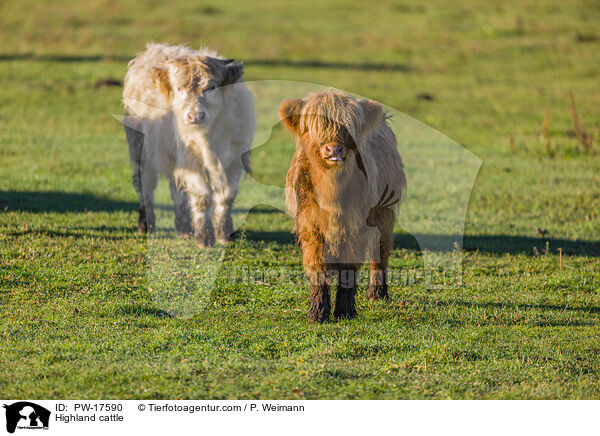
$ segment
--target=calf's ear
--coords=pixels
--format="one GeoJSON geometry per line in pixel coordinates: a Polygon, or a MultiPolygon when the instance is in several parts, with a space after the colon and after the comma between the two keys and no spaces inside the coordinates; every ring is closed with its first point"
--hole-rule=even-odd
{"type": "Polygon", "coordinates": [[[363,99],[359,101],[365,115],[365,124],[364,128],[368,131],[374,128],[385,119],[384,113],[381,104],[375,101],[367,99],[363,99]]]}
{"type": "Polygon", "coordinates": [[[284,125],[291,133],[299,135],[299,123],[301,111],[304,105],[304,101],[300,99],[287,99],[282,101],[279,107],[278,114],[284,125]]]}
{"type": "Polygon", "coordinates": [[[156,87],[158,88],[159,92],[163,94],[168,102],[170,98],[170,95],[172,90],[168,75],[168,70],[164,68],[155,67],[152,69],[151,76],[153,81],[156,87]]]}
{"type": "Polygon", "coordinates": [[[235,83],[242,77],[244,70],[243,64],[237,62],[233,62],[233,60],[228,60],[228,63],[226,64],[222,86],[230,85],[235,83]]]}

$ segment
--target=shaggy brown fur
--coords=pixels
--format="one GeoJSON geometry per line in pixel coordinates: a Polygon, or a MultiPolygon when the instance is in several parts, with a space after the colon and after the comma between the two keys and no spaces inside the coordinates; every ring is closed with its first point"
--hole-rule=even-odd
{"type": "Polygon", "coordinates": [[[304,99],[285,100],[280,105],[279,114],[286,128],[297,138],[297,148],[287,175],[286,184],[286,201],[289,213],[295,219],[295,230],[302,247],[304,264],[311,283],[311,299],[310,320],[325,322],[330,316],[330,300],[328,276],[335,272],[338,278],[334,315],[336,319],[355,317],[355,296],[358,271],[366,256],[370,261],[369,299],[387,298],[386,268],[393,243],[393,229],[396,210],[406,186],[402,161],[396,147],[396,140],[380,104],[369,100],[359,100],[338,91],[311,94],[304,99]]]}

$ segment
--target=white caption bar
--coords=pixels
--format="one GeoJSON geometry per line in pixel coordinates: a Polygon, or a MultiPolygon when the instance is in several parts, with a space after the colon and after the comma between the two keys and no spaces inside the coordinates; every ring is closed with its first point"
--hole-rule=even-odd
{"type": "Polygon", "coordinates": [[[170,434],[266,435],[297,434],[356,434],[367,435],[382,431],[386,434],[427,435],[459,434],[464,435],[529,435],[600,434],[597,418],[600,407],[600,401],[352,401],[263,401],[259,400],[239,401],[160,401],[156,400],[130,401],[92,401],[0,400],[3,406],[0,433],[22,436],[33,435],[121,435],[142,434],[146,436],[170,434]],[[42,434],[34,430],[45,430],[42,434]]]}

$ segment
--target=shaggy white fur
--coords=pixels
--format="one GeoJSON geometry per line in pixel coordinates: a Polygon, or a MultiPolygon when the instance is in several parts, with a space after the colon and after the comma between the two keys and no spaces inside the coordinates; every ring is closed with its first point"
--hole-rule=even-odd
{"type": "Polygon", "coordinates": [[[187,47],[151,43],[147,46],[146,51],[131,61],[125,77],[123,99],[127,115],[125,128],[130,149],[130,156],[134,167],[133,182],[139,196],[139,218],[138,227],[140,232],[153,232],[155,225],[153,193],[156,187],[159,172],[169,177],[176,214],[176,227],[181,236],[186,236],[193,232],[197,246],[211,246],[215,240],[215,228],[217,242],[226,243],[233,230],[231,212],[234,199],[238,192],[242,169],[248,169],[247,155],[252,143],[255,127],[253,96],[243,82],[243,66],[206,49],[194,50],[187,47]]]}

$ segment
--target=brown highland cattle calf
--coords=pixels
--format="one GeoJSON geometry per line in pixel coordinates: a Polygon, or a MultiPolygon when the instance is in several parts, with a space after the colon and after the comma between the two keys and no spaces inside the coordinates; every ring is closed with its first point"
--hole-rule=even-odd
{"type": "Polygon", "coordinates": [[[368,296],[371,300],[388,298],[386,272],[389,256],[393,246],[393,230],[396,210],[407,185],[401,158],[397,150],[395,136],[386,121],[387,117],[380,104],[366,99],[358,100],[349,95],[336,91],[308,95],[305,99],[284,100],[280,105],[279,114],[286,128],[296,137],[297,148],[286,178],[286,201],[289,213],[295,219],[295,229],[303,250],[303,262],[308,274],[312,290],[309,318],[317,322],[327,321],[330,314],[330,301],[328,273],[335,273],[338,278],[334,315],[335,319],[356,317],[355,298],[358,271],[366,256],[370,261],[368,296]]]}

